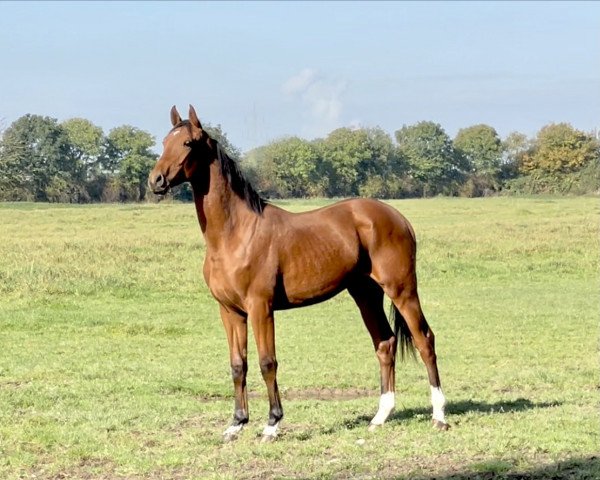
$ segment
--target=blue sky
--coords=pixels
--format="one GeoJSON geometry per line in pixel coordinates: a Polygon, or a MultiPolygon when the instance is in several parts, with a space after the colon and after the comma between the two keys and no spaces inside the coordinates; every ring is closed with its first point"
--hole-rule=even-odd
{"type": "Polygon", "coordinates": [[[585,131],[600,127],[600,2],[290,2],[0,2],[0,122],[5,127],[27,112],[61,119],[85,117],[106,130],[127,123],[148,131],[156,137],[158,145],[169,128],[169,108],[175,103],[184,117],[191,102],[202,120],[221,125],[234,145],[246,150],[288,134],[310,139],[320,137],[341,126],[379,126],[391,134],[405,124],[426,120],[438,121],[451,137],[461,128],[484,122],[496,128],[502,137],[515,129],[531,136],[546,123],[566,121],[585,131]]]}

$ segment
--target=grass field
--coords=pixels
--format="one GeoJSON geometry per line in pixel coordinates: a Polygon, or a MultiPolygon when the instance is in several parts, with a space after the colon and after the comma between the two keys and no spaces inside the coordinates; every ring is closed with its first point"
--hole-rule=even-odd
{"type": "MultiPolygon", "coordinates": [[[[378,363],[357,310],[346,293],[320,305],[277,315],[279,378],[285,414],[280,437],[273,445],[258,443],[269,410],[253,347],[249,352],[250,423],[236,443],[222,444],[220,435],[231,419],[233,404],[226,342],[215,304],[204,285],[201,272],[204,248],[192,204],[66,206],[35,204],[0,204],[0,478],[77,479],[316,478],[466,478],[600,479],[600,439],[598,350],[599,300],[599,199],[590,198],[494,198],[409,200],[391,202],[413,222],[419,241],[418,269],[423,307],[436,336],[439,366],[448,403],[449,432],[435,431],[430,424],[429,389],[423,364],[411,361],[398,365],[396,411],[383,429],[369,434],[366,427],[378,403],[378,363]]],[[[324,201],[280,202],[292,211],[314,208],[324,201]]]]}

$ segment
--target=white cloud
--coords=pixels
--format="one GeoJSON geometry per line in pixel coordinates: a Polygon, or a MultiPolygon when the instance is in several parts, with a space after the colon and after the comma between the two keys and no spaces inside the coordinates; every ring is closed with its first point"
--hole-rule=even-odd
{"type": "Polygon", "coordinates": [[[300,102],[304,115],[310,123],[303,128],[306,134],[313,135],[323,135],[340,126],[343,109],[343,94],[347,86],[347,81],[331,79],[319,74],[315,69],[305,68],[297,74],[286,80],[281,87],[282,92],[287,96],[300,102]]]}
{"type": "Polygon", "coordinates": [[[300,72],[298,74],[291,77],[282,85],[282,91],[287,95],[293,95],[304,91],[316,80],[317,74],[315,70],[309,68],[305,68],[300,72]]]}

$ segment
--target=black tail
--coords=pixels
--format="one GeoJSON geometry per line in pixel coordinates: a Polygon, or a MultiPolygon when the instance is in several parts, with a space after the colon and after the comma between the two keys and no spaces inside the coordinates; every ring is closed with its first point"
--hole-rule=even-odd
{"type": "Polygon", "coordinates": [[[416,355],[412,335],[404,318],[395,305],[391,303],[389,319],[393,319],[394,325],[394,332],[397,343],[396,355],[400,350],[400,357],[403,361],[408,355],[416,360],[416,355]]]}

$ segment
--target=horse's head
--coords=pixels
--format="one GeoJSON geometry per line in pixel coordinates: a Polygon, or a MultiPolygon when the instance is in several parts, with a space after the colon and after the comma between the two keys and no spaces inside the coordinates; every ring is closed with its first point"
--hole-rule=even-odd
{"type": "Polygon", "coordinates": [[[175,106],[171,110],[171,122],[173,127],[163,141],[163,152],[149,176],[149,188],[156,194],[165,194],[171,188],[184,182],[189,181],[199,168],[198,161],[203,155],[196,155],[202,152],[208,153],[210,146],[210,137],[203,129],[194,109],[190,104],[189,113],[189,120],[182,120],[175,106]]]}

